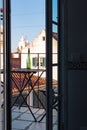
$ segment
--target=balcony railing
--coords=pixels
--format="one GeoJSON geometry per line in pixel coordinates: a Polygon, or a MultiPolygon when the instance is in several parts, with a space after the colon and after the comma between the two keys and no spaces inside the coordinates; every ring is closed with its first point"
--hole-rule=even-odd
{"type": "MultiPolygon", "coordinates": [[[[34,69],[46,69],[46,58],[45,53],[30,53],[31,64],[31,68],[34,69]]],[[[26,68],[27,55],[29,54],[26,53],[11,53],[11,69],[16,68],[26,68]]],[[[39,87],[44,85],[45,87],[46,85],[46,73],[44,73],[37,84],[38,88],[39,91],[39,87]]],[[[21,88],[21,84],[23,77],[23,73],[20,77],[20,74],[13,74],[12,76],[14,77],[17,83],[21,88]],[[21,76],[21,80],[20,78],[21,76]]],[[[53,80],[53,84],[55,84],[56,86],[57,82],[57,74],[56,76],[57,69],[55,66],[53,70],[53,75],[54,79],[53,80]]],[[[17,91],[15,87],[15,84],[14,83],[10,84],[12,85],[12,94],[17,96],[17,91]]],[[[55,64],[57,61],[57,55],[55,52],[53,55],[53,63],[55,64]]],[[[32,83],[33,82],[37,79],[40,74],[39,72],[37,75],[33,75],[32,79],[32,83]]],[[[1,61],[3,61],[3,53],[0,53],[0,55],[1,61]]],[[[2,82],[3,80],[3,75],[2,73],[0,80],[1,79],[2,82]]],[[[3,63],[4,62],[0,62],[2,63],[1,69],[3,69],[3,63]]],[[[26,89],[27,91],[27,87],[26,85],[26,89]]],[[[14,98],[16,97],[14,96],[13,96],[14,98]]]]}

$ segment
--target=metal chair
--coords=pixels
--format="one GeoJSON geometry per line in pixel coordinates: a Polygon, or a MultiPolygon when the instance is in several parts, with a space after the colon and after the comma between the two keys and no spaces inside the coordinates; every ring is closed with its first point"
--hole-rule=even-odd
{"type": "MultiPolygon", "coordinates": [[[[51,108],[56,110],[57,111],[58,111],[58,107],[59,101],[61,98],[60,94],[59,96],[58,93],[55,89],[54,87],[52,90],[52,101],[51,108]]],[[[42,94],[44,94],[46,98],[46,88],[43,88],[38,91],[42,92],[42,94]]],[[[46,110],[45,108],[45,113],[41,118],[39,121],[40,123],[46,115],[46,110]]]]}

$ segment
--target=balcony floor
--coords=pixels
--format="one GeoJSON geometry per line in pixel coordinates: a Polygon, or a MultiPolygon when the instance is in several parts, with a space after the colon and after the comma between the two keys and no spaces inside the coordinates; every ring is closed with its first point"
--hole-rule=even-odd
{"type": "MultiPolygon", "coordinates": [[[[31,114],[29,110],[27,109],[29,108],[23,107],[22,106],[20,110],[18,107],[13,107],[12,110],[12,130],[46,130],[46,115],[41,122],[35,122],[34,119],[31,114]]],[[[33,109],[31,110],[35,113],[34,114],[38,121],[39,121],[44,113],[44,109],[31,108],[33,109]]],[[[52,112],[54,113],[53,116],[53,125],[54,123],[53,127],[53,130],[58,130],[57,127],[57,114],[56,112],[52,112]]],[[[4,129],[2,128],[3,120],[4,119],[1,119],[0,122],[0,130],[4,129]]],[[[1,111],[0,113],[1,115],[1,111]]]]}
{"type": "MultiPolygon", "coordinates": [[[[18,107],[14,107],[12,110],[12,130],[35,130],[33,129],[38,130],[46,130],[46,127],[45,129],[46,123],[45,118],[39,123],[40,122],[35,122],[34,118],[33,117],[28,109],[29,108],[23,107],[20,109],[18,107]]],[[[44,111],[45,110],[41,109],[32,108],[32,110],[34,114],[38,121],[40,119],[40,115],[41,113],[41,116],[44,111]]]]}

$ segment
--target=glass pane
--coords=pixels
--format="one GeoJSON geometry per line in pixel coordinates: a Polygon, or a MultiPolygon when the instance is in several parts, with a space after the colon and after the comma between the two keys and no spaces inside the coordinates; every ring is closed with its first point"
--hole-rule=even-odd
{"type": "Polygon", "coordinates": [[[52,20],[56,22],[59,20],[57,20],[58,18],[58,0],[52,0],[52,14],[53,12],[52,20]]]}
{"type": "Polygon", "coordinates": [[[53,122],[52,126],[53,126],[52,130],[58,130],[58,0],[52,0],[52,15],[53,13],[52,20],[52,37],[53,35],[52,40],[52,62],[53,66],[52,73],[53,75],[52,76],[53,82],[52,80],[53,94],[53,105],[52,109],[54,109],[52,111],[53,115],[52,113],[53,118],[52,116],[53,120],[53,122]]]}
{"type": "Polygon", "coordinates": [[[52,106],[53,110],[53,130],[57,130],[58,128],[58,67],[54,66],[56,67],[53,67],[52,74],[53,72],[53,79],[52,83],[53,91],[53,108],[52,106]]]}
{"type": "MultiPolygon", "coordinates": [[[[54,33],[56,33],[57,33],[58,29],[57,25],[53,24],[52,29],[54,33]]],[[[55,36],[55,38],[56,38],[56,37],[55,36]]],[[[55,35],[55,34],[54,34],[54,35],[55,35]]]]}
{"type": "MultiPolygon", "coordinates": [[[[11,76],[12,98],[12,130],[26,130],[33,130],[37,128],[38,130],[40,129],[45,130],[46,128],[46,107],[45,109],[46,101],[46,96],[45,96],[43,91],[41,91],[42,89],[47,87],[46,86],[46,76],[44,70],[46,66],[42,66],[46,63],[42,63],[45,62],[40,58],[45,58],[45,45],[46,41],[45,36],[45,0],[37,0],[39,1],[33,0],[11,0],[11,76]],[[31,63],[31,67],[30,69],[26,69],[26,63],[28,55],[28,48],[30,48],[29,56],[30,58],[31,63]],[[38,121],[38,123],[35,122],[38,121]]],[[[46,93],[46,89],[45,89],[45,93],[46,93]]]]}
{"type": "Polygon", "coordinates": [[[4,1],[0,0],[0,130],[4,130],[4,88],[3,75],[2,70],[3,72],[3,2],[4,1]]]}

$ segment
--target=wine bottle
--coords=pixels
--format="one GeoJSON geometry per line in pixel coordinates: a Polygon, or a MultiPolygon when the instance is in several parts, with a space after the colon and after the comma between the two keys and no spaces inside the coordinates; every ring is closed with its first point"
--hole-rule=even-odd
{"type": "Polygon", "coordinates": [[[28,54],[26,63],[27,65],[27,69],[31,69],[31,64],[30,53],[30,49],[28,47],[28,54]]]}

